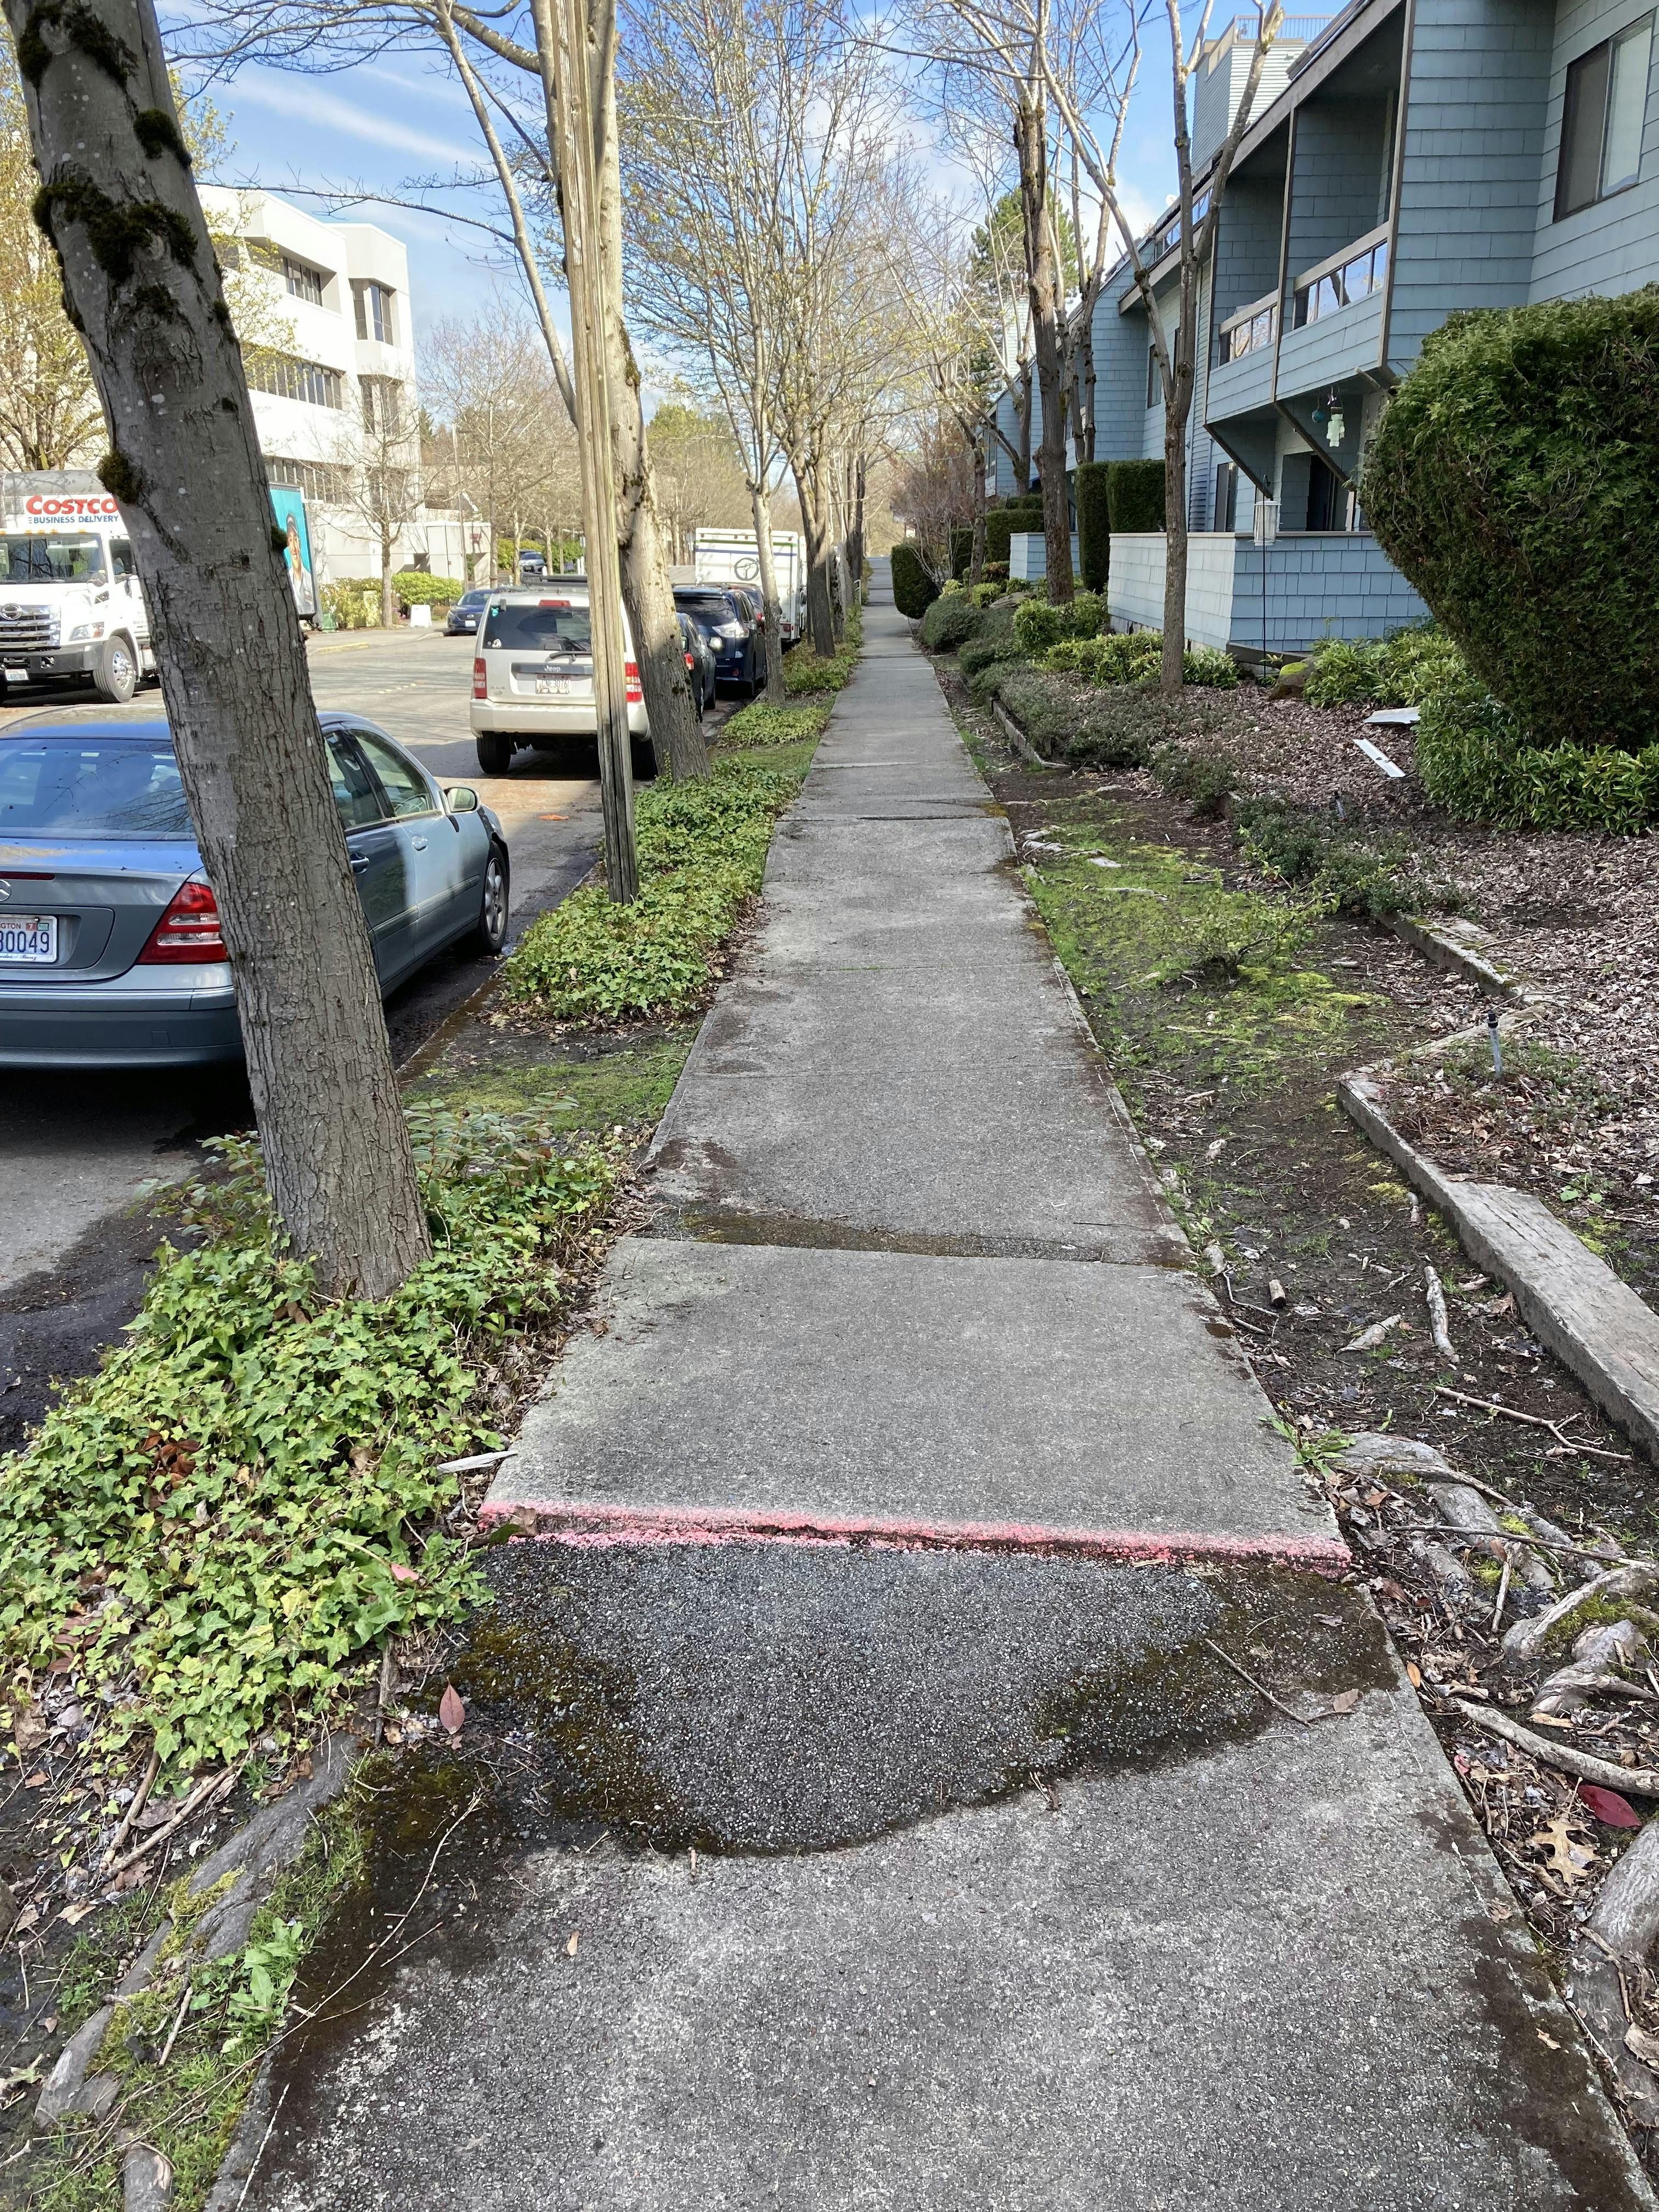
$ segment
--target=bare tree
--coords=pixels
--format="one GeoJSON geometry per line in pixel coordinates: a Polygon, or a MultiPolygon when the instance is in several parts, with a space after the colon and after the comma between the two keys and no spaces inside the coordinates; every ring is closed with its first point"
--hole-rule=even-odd
{"type": "Polygon", "coordinates": [[[328,1293],[387,1294],[431,1247],[392,1067],[366,921],[354,884],[311,696],[296,611],[276,538],[245,376],[182,134],[150,0],[79,0],[73,14],[30,0],[5,0],[25,83],[29,132],[40,178],[38,217],[59,258],[65,301],[84,339],[111,438],[101,479],[123,506],[152,614],[164,693],[207,878],[216,891],[233,970],[271,1198],[296,1249],[313,1255],[328,1293]]]}
{"type": "Polygon", "coordinates": [[[563,483],[574,485],[577,464],[573,435],[538,334],[505,299],[469,318],[441,320],[427,334],[421,354],[422,387],[430,410],[442,428],[437,446],[449,447],[447,474],[456,490],[483,520],[490,580],[494,579],[500,532],[529,516],[542,520],[563,483]]]}
{"type": "Polygon", "coordinates": [[[392,628],[397,620],[397,599],[393,576],[397,545],[422,504],[417,434],[402,386],[392,378],[364,377],[359,380],[362,423],[340,450],[344,505],[372,535],[379,553],[381,626],[392,628]]]}
{"type": "Polygon", "coordinates": [[[1164,406],[1166,556],[1161,683],[1166,691],[1178,690],[1183,682],[1188,541],[1187,439],[1195,389],[1195,348],[1201,270],[1213,252],[1221,204],[1239,144],[1249,123],[1267,53],[1285,19],[1280,0],[1256,0],[1255,36],[1242,96],[1208,173],[1202,216],[1195,207],[1189,126],[1189,85],[1204,49],[1211,9],[1207,0],[1189,41],[1183,27],[1180,0],[1164,0],[1170,36],[1174,142],[1177,175],[1178,295],[1175,329],[1168,330],[1153,288],[1151,270],[1169,246],[1169,230],[1160,231],[1158,251],[1147,255],[1122,204],[1118,172],[1125,128],[1140,58],[1139,16],[1132,16],[1129,47],[1103,87],[1098,81],[1085,88],[1066,56],[1045,46],[1045,76],[1067,137],[1120,237],[1146,313],[1164,406]]]}

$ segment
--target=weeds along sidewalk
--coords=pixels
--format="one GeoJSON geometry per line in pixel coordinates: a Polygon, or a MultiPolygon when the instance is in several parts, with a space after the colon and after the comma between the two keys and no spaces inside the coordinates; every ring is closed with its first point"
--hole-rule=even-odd
{"type": "MultiPolygon", "coordinates": [[[[172,2042],[150,2015],[179,1999],[201,1901],[185,1899],[191,1849],[303,1779],[319,1731],[343,1724],[416,1742],[436,1721],[408,1709],[436,1632],[482,1596],[474,1509],[487,1467],[585,1295],[640,1147],[671,1092],[730,933],[755,896],[776,815],[794,797],[827,710],[806,699],[784,710],[749,708],[708,786],[641,793],[646,898],[621,921],[602,893],[579,892],[533,930],[491,1000],[408,1091],[406,1103],[437,1249],[398,1294],[375,1306],[318,1299],[307,1267],[274,1244],[255,1146],[227,1143],[217,1171],[180,1194],[173,1245],[163,1249],[137,1322],[98,1374],[70,1387],[24,1449],[0,1468],[0,1629],[9,1670],[0,1703],[0,1824],[15,2029],[0,2124],[23,2122],[55,2052],[95,2011],[140,1949],[173,1919],[172,1993],[151,1975],[85,2058],[88,2080],[118,2079],[123,2108],[178,2165],[182,2203],[199,2201],[260,2049],[276,2031],[311,1937],[359,1859],[352,1807],[338,1808],[324,1880],[301,1869],[210,1971],[195,1959],[192,2000],[172,2042]]],[[[118,2189],[118,2130],[70,2109],[44,2152],[42,2188],[118,2189]]]]}

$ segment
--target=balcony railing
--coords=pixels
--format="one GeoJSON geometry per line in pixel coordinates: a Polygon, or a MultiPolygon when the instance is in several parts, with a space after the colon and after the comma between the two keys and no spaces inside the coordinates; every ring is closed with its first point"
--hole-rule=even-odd
{"type": "Polygon", "coordinates": [[[1293,327],[1300,328],[1357,303],[1382,289],[1386,281],[1389,250],[1387,225],[1297,277],[1294,291],[1293,327]]]}
{"type": "Polygon", "coordinates": [[[1277,295],[1270,295],[1237,311],[1222,325],[1219,333],[1219,361],[1224,364],[1249,353],[1272,347],[1278,334],[1279,308],[1277,295]]]}
{"type": "MultiPolygon", "coordinates": [[[[1334,18],[1330,15],[1286,16],[1282,21],[1276,34],[1277,40],[1291,42],[1310,40],[1318,36],[1334,18]]],[[[1237,39],[1254,43],[1257,34],[1257,17],[1249,15],[1238,15],[1232,27],[1237,39]]]]}

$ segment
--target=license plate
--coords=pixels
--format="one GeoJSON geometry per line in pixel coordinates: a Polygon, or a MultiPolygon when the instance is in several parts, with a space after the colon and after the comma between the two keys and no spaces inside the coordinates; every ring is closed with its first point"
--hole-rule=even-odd
{"type": "Polygon", "coordinates": [[[0,963],[50,963],[56,961],[58,951],[58,917],[9,914],[0,919],[0,963]]]}
{"type": "Polygon", "coordinates": [[[568,696],[574,688],[573,678],[555,676],[535,678],[534,688],[536,696],[562,697],[568,696]]]}
{"type": "Polygon", "coordinates": [[[27,669],[9,667],[4,672],[7,683],[26,683],[28,679],[27,669]]]}

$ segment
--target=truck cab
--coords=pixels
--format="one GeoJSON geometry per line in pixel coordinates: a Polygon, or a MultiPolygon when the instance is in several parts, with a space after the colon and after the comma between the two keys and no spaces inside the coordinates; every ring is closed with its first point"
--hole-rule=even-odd
{"type": "Polygon", "coordinates": [[[89,684],[94,696],[124,704],[155,667],[149,617],[128,533],[117,503],[88,471],[0,474],[0,667],[8,690],[31,683],[89,684]]]}

